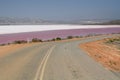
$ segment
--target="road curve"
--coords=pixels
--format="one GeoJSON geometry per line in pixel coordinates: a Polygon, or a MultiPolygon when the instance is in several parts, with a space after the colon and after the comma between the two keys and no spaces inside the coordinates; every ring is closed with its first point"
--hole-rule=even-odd
{"type": "Polygon", "coordinates": [[[81,43],[84,43],[89,41],[98,40],[103,38],[105,37],[101,37],[97,38],[89,38],[81,40],[72,41],[62,42],[53,42],[38,44],[31,46],[18,50],[13,53],[2,58],[0,58],[0,80],[120,80],[120,77],[116,75],[112,72],[107,69],[87,55],[82,49],[80,49],[78,45],[81,43]]]}

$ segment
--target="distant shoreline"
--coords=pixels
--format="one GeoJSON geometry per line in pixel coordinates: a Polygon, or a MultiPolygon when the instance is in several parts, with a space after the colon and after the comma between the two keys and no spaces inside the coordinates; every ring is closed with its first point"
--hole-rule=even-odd
{"type": "MultiPolygon", "coordinates": [[[[104,28],[106,27],[102,28],[88,28],[74,29],[76,28],[72,29],[68,28],[70,29],[63,29],[53,30],[51,27],[51,30],[39,31],[41,30],[36,31],[22,32],[18,33],[14,33],[0,34],[0,43],[6,43],[13,42],[17,40],[28,40],[28,39],[30,40],[34,38],[36,38],[42,40],[51,40],[55,38],[59,38],[58,37],[63,39],[69,37],[67,36],[78,37],[87,36],[98,35],[107,34],[111,34],[120,33],[120,27],[117,27],[113,26],[115,27],[104,28]]],[[[13,28],[9,27],[7,31],[12,30],[14,31],[16,28],[12,27],[13,28]]],[[[21,29],[25,30],[22,28],[26,26],[21,27],[21,29]]],[[[33,27],[32,25],[33,29],[35,26],[33,27]]],[[[5,29],[2,30],[5,31],[5,29]]],[[[2,31],[1,28],[0,30],[2,31]]]]}
{"type": "Polygon", "coordinates": [[[6,25],[0,26],[0,34],[5,34],[18,33],[29,32],[42,31],[57,30],[61,30],[76,29],[88,29],[103,28],[120,28],[120,25],[71,25],[65,24],[67,25],[6,25]]]}

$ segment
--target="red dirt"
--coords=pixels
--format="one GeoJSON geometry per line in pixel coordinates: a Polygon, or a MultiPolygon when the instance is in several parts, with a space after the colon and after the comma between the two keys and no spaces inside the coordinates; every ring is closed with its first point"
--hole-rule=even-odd
{"type": "Polygon", "coordinates": [[[88,55],[95,59],[97,61],[101,63],[102,65],[111,70],[120,72],[120,50],[117,49],[113,46],[107,46],[104,42],[106,41],[104,40],[100,40],[100,41],[85,43],[80,45],[81,48],[88,52],[88,55]]]}

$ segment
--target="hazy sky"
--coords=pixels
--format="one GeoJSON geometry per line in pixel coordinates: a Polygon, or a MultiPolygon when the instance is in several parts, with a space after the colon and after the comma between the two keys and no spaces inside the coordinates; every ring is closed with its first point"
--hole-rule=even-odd
{"type": "Polygon", "coordinates": [[[120,0],[0,0],[0,17],[25,17],[38,18],[50,20],[73,20],[90,19],[120,19],[120,0]]]}

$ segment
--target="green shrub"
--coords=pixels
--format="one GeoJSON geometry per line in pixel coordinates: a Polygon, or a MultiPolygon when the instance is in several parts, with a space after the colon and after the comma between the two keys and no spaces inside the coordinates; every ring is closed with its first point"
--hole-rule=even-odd
{"type": "Polygon", "coordinates": [[[59,37],[57,37],[56,40],[61,40],[61,38],[59,37]]]}
{"type": "Polygon", "coordinates": [[[14,44],[18,44],[27,43],[27,41],[23,40],[18,40],[13,42],[14,44]]]}
{"type": "Polygon", "coordinates": [[[32,41],[33,42],[42,42],[42,40],[37,38],[33,38],[32,41]]]}

